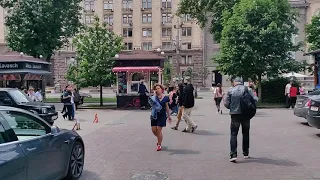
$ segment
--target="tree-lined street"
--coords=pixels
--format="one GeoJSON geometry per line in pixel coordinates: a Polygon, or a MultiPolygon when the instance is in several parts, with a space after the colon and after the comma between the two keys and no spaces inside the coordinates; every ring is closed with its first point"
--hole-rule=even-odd
{"type": "MultiPolygon", "coordinates": [[[[133,179],[139,175],[156,171],[164,172],[170,180],[237,180],[258,179],[273,180],[277,179],[286,180],[308,180],[320,178],[320,169],[318,165],[318,154],[320,135],[320,130],[301,124],[306,120],[295,117],[292,111],[285,109],[259,109],[257,115],[251,122],[251,147],[250,151],[251,159],[244,160],[241,155],[241,134],[238,143],[239,162],[235,164],[229,162],[229,135],[230,117],[225,113],[221,115],[215,113],[213,100],[210,94],[201,94],[205,99],[197,100],[193,116],[199,127],[195,134],[186,134],[179,131],[174,131],[167,127],[164,131],[164,151],[156,152],[156,139],[152,134],[150,128],[149,111],[81,110],[77,112],[80,118],[82,130],[78,131],[84,138],[86,150],[85,169],[81,180],[125,180],[133,179]],[[92,121],[95,113],[99,115],[99,123],[93,125],[92,121]]],[[[55,123],[61,128],[72,129],[73,122],[68,122],[60,119],[55,123]]],[[[162,180],[164,176],[147,176],[143,179],[162,180]]],[[[185,126],[182,122],[180,130],[185,126]]]]}

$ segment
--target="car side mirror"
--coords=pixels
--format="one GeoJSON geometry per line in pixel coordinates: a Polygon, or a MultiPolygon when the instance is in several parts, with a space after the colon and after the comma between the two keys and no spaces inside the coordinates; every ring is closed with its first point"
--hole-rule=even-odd
{"type": "Polygon", "coordinates": [[[58,127],[53,125],[51,127],[51,134],[53,134],[54,135],[59,133],[60,131],[58,127]]]}
{"type": "Polygon", "coordinates": [[[13,102],[9,99],[4,99],[3,103],[5,104],[3,105],[11,105],[12,103],[13,102]]]}

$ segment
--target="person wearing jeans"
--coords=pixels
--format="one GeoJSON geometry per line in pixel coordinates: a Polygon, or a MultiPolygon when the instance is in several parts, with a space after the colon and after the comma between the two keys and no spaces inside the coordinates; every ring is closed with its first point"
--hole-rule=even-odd
{"type": "Polygon", "coordinates": [[[177,116],[177,121],[175,126],[171,128],[174,130],[178,130],[179,125],[183,114],[183,108],[184,110],[183,106],[184,90],[184,85],[183,83],[179,83],[178,87],[179,87],[177,95],[178,95],[178,104],[179,106],[177,116]]]}
{"type": "MultiPolygon", "coordinates": [[[[244,158],[249,158],[249,140],[250,122],[250,118],[247,118],[247,115],[242,112],[241,99],[245,92],[245,86],[243,86],[241,78],[235,78],[233,82],[233,88],[231,88],[227,94],[226,98],[224,102],[225,107],[230,110],[231,120],[230,129],[231,133],[230,140],[230,162],[236,162],[237,158],[237,137],[240,125],[242,126],[243,143],[243,147],[242,147],[244,158]]],[[[253,98],[257,103],[258,99],[253,93],[250,89],[248,92],[253,98]]]]}

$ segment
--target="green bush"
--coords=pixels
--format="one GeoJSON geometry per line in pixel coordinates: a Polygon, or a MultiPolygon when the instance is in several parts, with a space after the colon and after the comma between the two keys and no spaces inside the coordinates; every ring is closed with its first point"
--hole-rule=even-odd
{"type": "MultiPolygon", "coordinates": [[[[285,98],[284,93],[286,84],[291,80],[288,78],[277,78],[275,79],[271,79],[264,81],[263,80],[261,84],[262,86],[262,102],[265,103],[285,103],[285,98]]],[[[292,84],[296,87],[299,87],[299,84],[296,79],[293,79],[294,83],[292,84]]]]}

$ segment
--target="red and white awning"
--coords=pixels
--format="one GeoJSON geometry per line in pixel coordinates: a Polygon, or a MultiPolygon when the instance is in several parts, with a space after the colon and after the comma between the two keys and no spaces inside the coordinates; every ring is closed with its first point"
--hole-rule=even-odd
{"type": "Polygon", "coordinates": [[[157,66],[144,66],[142,67],[115,67],[111,70],[114,72],[134,72],[149,71],[158,71],[161,69],[157,66]]]}

